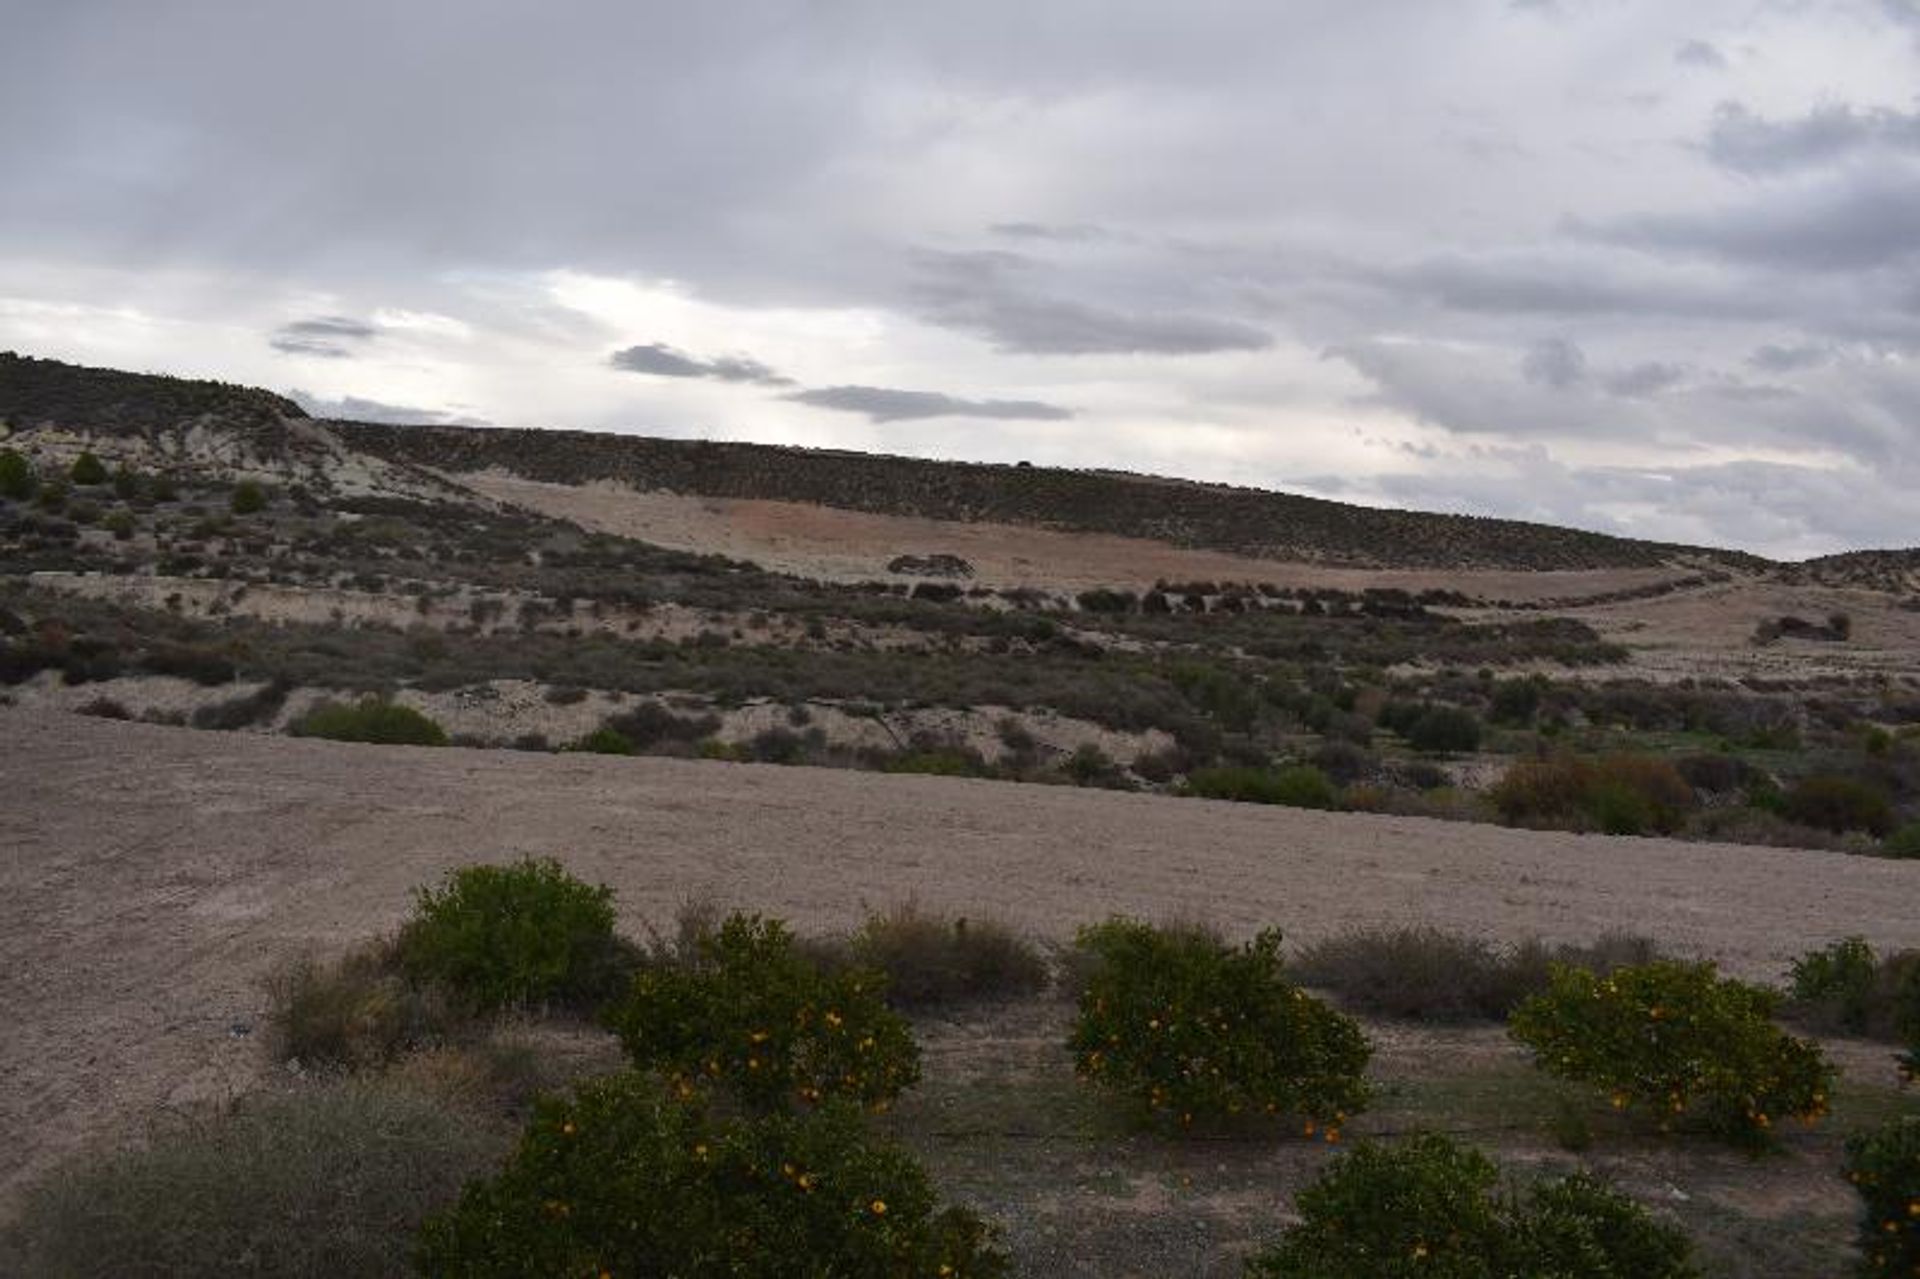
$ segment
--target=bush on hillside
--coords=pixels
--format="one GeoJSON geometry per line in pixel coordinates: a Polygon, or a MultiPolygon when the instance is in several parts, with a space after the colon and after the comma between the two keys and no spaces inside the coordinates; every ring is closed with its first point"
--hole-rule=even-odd
{"type": "Polygon", "coordinates": [[[242,516],[255,514],[265,509],[267,502],[266,490],[258,482],[251,480],[244,480],[235,486],[230,497],[230,508],[233,514],[242,516]]]}
{"type": "Polygon", "coordinates": [[[1407,727],[1406,736],[1409,745],[1420,752],[1441,754],[1468,753],[1478,750],[1482,732],[1481,724],[1472,713],[1459,707],[1442,705],[1429,708],[1407,727]]]}
{"type": "Polygon", "coordinates": [[[1813,1120],[1825,1115],[1835,1076],[1817,1043],[1789,1036],[1772,1023],[1779,997],[1771,990],[1720,977],[1711,963],[1657,962],[1619,969],[1603,977],[1583,968],[1556,967],[1548,991],[1523,1003],[1510,1018],[1510,1034],[1533,1051],[1537,1065],[1551,1074],[1609,1089],[1615,1108],[1646,1107],[1667,1123],[1689,1118],[1727,1138],[1764,1142],[1774,1121],[1792,1117],[1813,1120]]]}
{"type": "Polygon", "coordinates": [[[634,743],[617,729],[603,725],[580,739],[571,749],[578,752],[624,756],[630,756],[636,753],[634,743]]]}
{"type": "Polygon", "coordinates": [[[1315,767],[1305,765],[1276,770],[1240,765],[1223,765],[1192,770],[1187,781],[1187,792],[1200,797],[1333,811],[1342,805],[1339,790],[1325,774],[1315,767]]]}
{"type": "Polygon", "coordinates": [[[1483,1154],[1437,1134],[1419,1134],[1390,1146],[1366,1142],[1333,1162],[1294,1202],[1301,1221],[1248,1261],[1248,1279],[1411,1279],[1420,1275],[1453,1279],[1493,1279],[1497,1276],[1577,1276],[1581,1279],[1689,1279],[1696,1274],[1686,1236],[1585,1172],[1539,1184],[1523,1195],[1498,1194],[1499,1169],[1483,1154]]]}
{"type": "Polygon", "coordinates": [[[1883,856],[1904,859],[1920,859],[1920,821],[1915,821],[1907,824],[1886,838],[1881,847],[1880,851],[1883,856]]]}
{"type": "Polygon", "coordinates": [[[634,965],[634,950],[615,936],[612,890],[573,878],[554,859],[526,859],[513,865],[472,865],[452,872],[439,889],[417,889],[415,911],[397,936],[396,951],[402,971],[415,982],[438,983],[479,1010],[549,1004],[585,1009],[604,1003],[622,988],[634,965]]]}
{"type": "Polygon", "coordinates": [[[1371,1051],[1357,1024],[1287,981],[1281,970],[1278,932],[1267,931],[1243,947],[1232,948],[1195,929],[1163,929],[1122,918],[1080,930],[1077,942],[1086,974],[1070,1044],[1080,1076],[1139,1103],[1150,1116],[1189,1125],[1264,1115],[1292,1116],[1328,1126],[1330,1133],[1369,1099],[1363,1073],[1371,1051]]]}
{"type": "Polygon", "coordinates": [[[868,1137],[851,1107],[839,1106],[808,1114],[723,1118],[671,1098],[650,1078],[632,1072],[586,1085],[570,1100],[541,1100],[517,1150],[499,1175],[470,1185],[455,1208],[422,1229],[415,1261],[422,1273],[444,1279],[518,1279],[530,1275],[748,1275],[800,1279],[826,1274],[860,1276],[1003,1276],[1008,1266],[985,1223],[963,1208],[939,1208],[928,1178],[910,1154],[868,1137]]]}
{"type": "Polygon", "coordinates": [[[885,976],[872,970],[854,967],[829,971],[804,953],[782,922],[735,913],[713,927],[696,927],[679,949],[680,961],[643,968],[607,1019],[636,1065],[663,1075],[677,1090],[688,1094],[701,1085],[720,1085],[757,1110],[811,1108],[837,1098],[873,1105],[889,1101],[919,1079],[919,1051],[907,1022],[884,1003],[885,976]]]}
{"type": "Polygon", "coordinates": [[[0,496],[13,501],[23,502],[31,500],[37,491],[38,483],[32,463],[24,454],[12,449],[0,450],[0,496]]]}
{"type": "Polygon", "coordinates": [[[109,478],[109,472],[99,457],[89,451],[83,451],[71,466],[68,477],[75,486],[94,486],[106,483],[109,478]]]}
{"type": "Polygon", "coordinates": [[[447,734],[435,721],[415,709],[376,697],[369,697],[351,705],[324,700],[303,715],[290,727],[294,735],[363,743],[444,746],[448,744],[447,734]]]}
{"type": "Polygon", "coordinates": [[[1692,788],[1671,762],[1651,757],[1621,754],[1592,759],[1568,755],[1515,762],[1489,794],[1502,819],[1510,824],[1571,827],[1624,835],[1678,831],[1696,800],[1692,788]]]}
{"type": "Polygon", "coordinates": [[[1868,783],[1837,775],[1815,775],[1800,780],[1787,790],[1781,801],[1783,816],[1801,824],[1838,833],[1860,830],[1882,838],[1892,831],[1894,820],[1891,806],[1886,793],[1868,783]]]}

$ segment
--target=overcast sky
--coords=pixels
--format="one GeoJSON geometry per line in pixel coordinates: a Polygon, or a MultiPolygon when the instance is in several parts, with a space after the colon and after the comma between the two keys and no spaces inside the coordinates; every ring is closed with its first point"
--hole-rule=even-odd
{"type": "Polygon", "coordinates": [[[1504,515],[1793,556],[1920,541],[1920,0],[1080,0],[501,3],[496,0],[0,0],[0,347],[97,364],[242,381],[293,393],[317,413],[832,445],[922,455],[1154,471],[1378,503],[1504,515]]]}

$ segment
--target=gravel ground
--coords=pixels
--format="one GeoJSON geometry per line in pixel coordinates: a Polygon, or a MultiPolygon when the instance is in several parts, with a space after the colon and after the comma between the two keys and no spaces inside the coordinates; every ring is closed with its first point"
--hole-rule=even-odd
{"type": "Polygon", "coordinates": [[[1609,928],[1632,929],[1751,977],[1776,978],[1791,955],[1853,932],[1884,946],[1920,946],[1920,865],[1812,852],[1583,836],[1001,783],[667,760],[375,747],[174,729],[15,709],[0,716],[0,1131],[0,1197],[80,1142],[133,1135],[159,1111],[240,1092],[258,1082],[262,977],[291,955],[340,948],[393,927],[409,907],[411,888],[465,862],[552,853],[577,874],[615,886],[628,928],[664,921],[694,893],[785,915],[803,928],[836,928],[906,896],[951,913],[1001,916],[1043,938],[1066,940],[1077,925],[1114,912],[1208,918],[1236,932],[1275,923],[1301,941],[1354,925],[1421,921],[1500,938],[1584,939],[1609,928]]]}

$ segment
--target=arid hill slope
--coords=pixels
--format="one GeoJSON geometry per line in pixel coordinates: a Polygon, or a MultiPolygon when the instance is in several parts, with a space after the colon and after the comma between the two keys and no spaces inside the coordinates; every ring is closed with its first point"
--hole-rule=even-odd
{"type": "Polygon", "coordinates": [[[1109,472],[935,461],[834,451],[563,431],[404,426],[315,421],[286,399],[241,387],[85,368],[0,353],[0,419],[17,433],[58,432],[80,438],[112,438],[185,462],[196,457],[270,471],[277,463],[291,480],[328,487],[369,474],[416,485],[425,471],[452,478],[479,472],[502,472],[535,481],[576,486],[605,481],[637,489],[714,498],[814,504],[857,512],[961,523],[982,522],[1121,536],[1258,558],[1369,568],[1439,568],[1530,571],[1648,568],[1684,562],[1763,571],[1768,562],[1736,552],[1653,543],[1518,521],[1362,507],[1283,493],[1109,472]],[[218,447],[211,437],[226,434],[246,447],[218,447]]]}

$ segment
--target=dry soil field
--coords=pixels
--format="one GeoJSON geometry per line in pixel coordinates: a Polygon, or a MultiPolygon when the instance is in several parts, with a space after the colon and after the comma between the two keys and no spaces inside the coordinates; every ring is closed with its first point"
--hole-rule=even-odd
{"type": "Polygon", "coordinates": [[[265,1069],[257,1037],[263,976],[289,955],[340,948],[392,926],[410,905],[409,889],[464,861],[554,853],[579,875],[613,884],[634,931],[696,893],[785,915],[803,927],[834,928],[910,895],[949,912],[998,914],[1049,940],[1112,912],[1209,918],[1236,932],[1272,922],[1301,941],[1354,924],[1425,921],[1502,938],[1582,939],[1625,926],[1749,976],[1775,978],[1790,955],[1851,932],[1887,946],[1920,946],[1920,865],[1823,853],[1570,835],[1002,783],[668,760],[377,747],[190,731],[16,710],[0,713],[0,770],[8,789],[0,830],[0,1142],[6,1191],[86,1139],[133,1135],[158,1112],[253,1087],[265,1069]]]}

